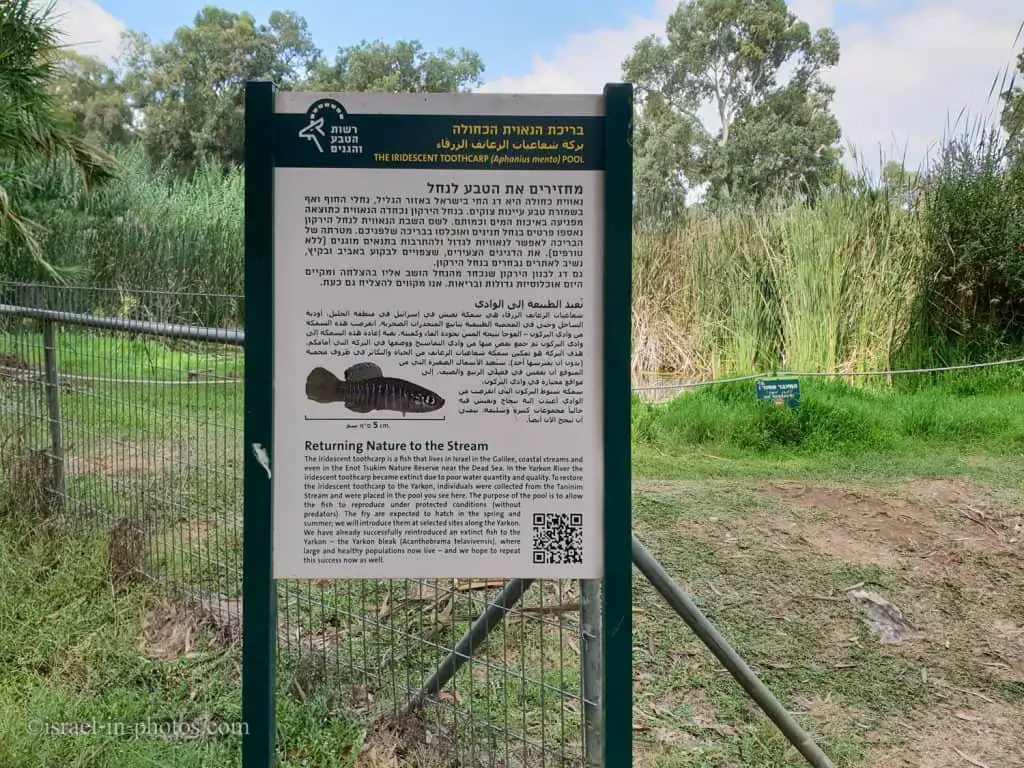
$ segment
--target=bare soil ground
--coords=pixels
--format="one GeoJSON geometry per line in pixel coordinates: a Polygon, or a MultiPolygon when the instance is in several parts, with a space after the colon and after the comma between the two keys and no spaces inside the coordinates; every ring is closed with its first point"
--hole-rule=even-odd
{"type": "Polygon", "coordinates": [[[68,476],[89,475],[107,478],[118,478],[126,475],[135,476],[142,474],[158,474],[169,468],[178,457],[170,450],[156,448],[152,442],[138,443],[127,442],[110,442],[101,446],[93,446],[88,453],[83,455],[73,454],[65,458],[65,471],[68,476]]]}
{"type": "MultiPolygon", "coordinates": [[[[815,484],[785,481],[728,483],[636,481],[638,534],[691,594],[780,699],[799,716],[838,765],[934,768],[1024,766],[1024,741],[1017,733],[1024,717],[1024,498],[968,480],[909,478],[899,483],[815,484]],[[862,605],[849,597],[864,589],[891,603],[915,630],[899,642],[886,642],[871,629],[862,605]]],[[[652,766],[803,765],[707,651],[660,606],[652,590],[640,585],[644,613],[637,613],[637,764],[652,766]]]]}

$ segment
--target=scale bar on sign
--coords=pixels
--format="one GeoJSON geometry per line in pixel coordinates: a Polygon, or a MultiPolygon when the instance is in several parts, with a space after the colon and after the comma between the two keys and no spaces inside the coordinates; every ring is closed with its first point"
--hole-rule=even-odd
{"type": "Polygon", "coordinates": [[[305,415],[304,420],[308,422],[323,421],[345,421],[366,422],[370,421],[383,422],[434,421],[438,422],[446,420],[446,417],[416,417],[380,418],[358,417],[312,417],[305,415]]]}

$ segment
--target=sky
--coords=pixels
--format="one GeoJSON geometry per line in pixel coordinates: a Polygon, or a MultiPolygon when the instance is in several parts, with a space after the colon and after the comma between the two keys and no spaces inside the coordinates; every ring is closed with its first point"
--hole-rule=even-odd
{"type": "MultiPolygon", "coordinates": [[[[845,143],[853,143],[870,167],[878,168],[880,156],[904,158],[909,168],[918,168],[965,109],[970,116],[994,119],[996,101],[988,96],[994,80],[1015,58],[1014,41],[1024,16],[1020,0],[787,0],[791,10],[813,27],[829,26],[837,32],[841,48],[840,64],[825,76],[837,88],[832,107],[842,127],[845,143]]],[[[389,42],[417,38],[427,48],[466,46],[480,53],[485,65],[483,92],[599,93],[606,82],[621,80],[621,64],[636,42],[650,34],[663,35],[667,16],[678,6],[678,0],[519,0],[515,3],[489,3],[478,0],[331,0],[249,0],[242,2],[224,1],[212,3],[233,11],[248,10],[263,22],[272,9],[292,9],[307,20],[316,45],[330,55],[339,47],[379,38],[389,42]]],[[[191,23],[204,1],[184,0],[168,3],[133,0],[56,0],[67,45],[109,61],[117,52],[122,29],[145,32],[154,40],[167,40],[177,27],[191,23]]]]}

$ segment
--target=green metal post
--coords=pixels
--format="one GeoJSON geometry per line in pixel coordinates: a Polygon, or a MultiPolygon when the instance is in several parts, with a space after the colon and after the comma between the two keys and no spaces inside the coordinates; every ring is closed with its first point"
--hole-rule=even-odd
{"type": "Polygon", "coordinates": [[[637,567],[668,603],[712,652],[792,744],[814,768],[836,768],[831,760],[799,725],[702,613],[696,605],[634,535],[632,539],[632,558],[637,567]]]}
{"type": "Polygon", "coordinates": [[[242,716],[246,726],[243,737],[242,758],[244,768],[271,768],[275,760],[276,588],[272,570],[272,489],[270,455],[273,438],[273,276],[274,164],[271,127],[274,110],[274,88],[267,82],[248,82],[245,93],[245,372],[243,584],[242,716]]]}
{"type": "Polygon", "coordinates": [[[65,499],[65,480],[62,423],[58,366],[56,349],[54,321],[49,319],[43,319],[45,384],[46,402],[51,435],[51,473],[53,500],[54,504],[63,507],[65,499]]]}
{"type": "Polygon", "coordinates": [[[584,768],[600,768],[604,766],[604,753],[603,688],[604,668],[602,653],[603,621],[601,599],[601,581],[594,579],[579,580],[580,592],[580,639],[582,666],[582,683],[584,726],[584,768]]]}
{"type": "Polygon", "coordinates": [[[606,110],[605,129],[604,214],[604,322],[603,345],[604,369],[604,567],[602,657],[604,668],[603,712],[604,736],[604,765],[613,768],[632,765],[632,562],[626,542],[631,532],[631,391],[630,368],[631,336],[632,192],[632,142],[633,88],[631,84],[607,84],[604,90],[606,110]]]}

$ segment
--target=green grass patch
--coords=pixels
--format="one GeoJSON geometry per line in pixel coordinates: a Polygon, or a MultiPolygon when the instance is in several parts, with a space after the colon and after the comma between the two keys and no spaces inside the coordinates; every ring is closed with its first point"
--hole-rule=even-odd
{"type": "MultiPolygon", "coordinates": [[[[224,384],[222,378],[241,373],[239,349],[118,335],[114,337],[65,329],[57,335],[62,386],[60,391],[69,515],[87,531],[106,530],[117,517],[143,515],[146,527],[147,570],[163,584],[177,584],[237,599],[241,585],[241,435],[243,390],[240,376],[224,384]],[[207,372],[220,380],[187,379],[190,371],[207,372]]],[[[291,691],[297,675],[304,678],[298,702],[315,688],[329,709],[370,717],[406,700],[424,682],[482,609],[485,594],[493,597],[497,588],[455,590],[445,580],[428,582],[418,594],[409,594],[412,582],[331,582],[321,590],[303,582],[279,583],[279,614],[282,618],[281,689],[291,691]],[[290,670],[296,636],[324,645],[324,660],[311,672],[290,670]]],[[[569,754],[579,739],[581,711],[571,706],[579,690],[578,652],[569,647],[579,628],[573,616],[559,628],[559,614],[530,613],[500,628],[486,654],[458,674],[438,707],[428,708],[427,721],[440,721],[465,750],[508,743],[510,760],[569,754]]],[[[0,383],[5,408],[0,417],[0,430],[15,437],[7,451],[16,462],[20,452],[49,448],[50,436],[42,378],[42,338],[30,328],[19,326],[0,338],[0,351],[15,374],[0,383]]],[[[324,738],[332,745],[331,720],[320,722],[323,707],[312,711],[309,731],[289,742],[280,736],[281,755],[312,755],[310,744],[324,738]]],[[[539,609],[541,587],[527,595],[526,606],[539,609]]],[[[546,606],[560,599],[544,585],[546,606]]],[[[152,705],[161,712],[158,695],[152,705]]]]}
{"type": "Polygon", "coordinates": [[[991,373],[951,374],[926,386],[918,383],[895,386],[852,386],[843,382],[802,379],[800,407],[780,408],[756,400],[754,381],[707,386],[660,405],[633,400],[633,441],[644,462],[660,466],[659,457],[687,457],[687,462],[701,461],[694,474],[713,473],[716,460],[725,468],[725,459],[743,460],[747,472],[756,472],[757,464],[833,468],[853,461],[864,468],[883,463],[896,472],[917,464],[975,454],[1012,458],[1024,453],[1024,367],[1018,366],[991,373]]]}
{"type": "MultiPolygon", "coordinates": [[[[1024,380],[1018,367],[897,381],[890,387],[804,380],[801,408],[791,411],[755,403],[753,383],[705,387],[665,405],[632,404],[636,475],[659,478],[667,490],[642,490],[635,500],[635,521],[639,534],[786,704],[798,710],[840,766],[861,766],[879,741],[865,734],[935,709],[943,695],[925,681],[937,670],[948,683],[1009,703],[1022,699],[1013,684],[964,659],[962,647],[923,660],[881,646],[850,618],[841,590],[860,582],[878,584],[897,604],[954,610],[956,621],[979,627],[970,590],[954,581],[916,583],[897,569],[797,551],[755,522],[766,517],[784,516],[805,531],[828,522],[824,511],[787,508],[756,481],[770,479],[856,480],[890,496],[906,478],[963,475],[1001,490],[1009,507],[1024,494],[1019,462],[1024,446],[1024,380]],[[850,715],[815,715],[820,696],[850,715]]],[[[103,536],[31,541],[7,527],[0,551],[3,678],[0,682],[0,765],[237,765],[237,735],[191,742],[91,736],[41,736],[27,732],[26,711],[48,722],[178,720],[206,716],[220,722],[238,721],[237,653],[204,647],[193,657],[150,659],[136,646],[143,619],[161,600],[148,586],[121,593],[107,584],[103,570],[103,536]]],[[[161,578],[237,598],[240,582],[242,386],[209,382],[167,386],[194,371],[241,372],[238,350],[64,331],[58,335],[71,513],[103,522],[144,509],[151,523],[150,565],[161,578]],[[144,379],[150,384],[109,382],[109,378],[144,379]]],[[[456,642],[497,588],[452,590],[451,582],[438,579],[412,590],[413,582],[281,583],[279,595],[286,629],[324,643],[327,657],[295,694],[291,640],[281,660],[279,710],[282,765],[351,765],[363,737],[361,719],[408,698],[456,642]]],[[[530,764],[580,752],[578,613],[548,609],[578,597],[553,581],[528,592],[525,612],[503,625],[426,715],[456,735],[463,755],[474,749],[530,764]]],[[[791,748],[647,586],[636,580],[638,709],[651,730],[637,732],[645,766],[796,766],[791,748]]],[[[11,378],[1,382],[3,431],[24,430],[33,448],[48,446],[49,430],[40,381],[11,378]]],[[[971,567],[1008,594],[998,615],[1013,618],[1021,609],[1018,578],[997,556],[977,554],[971,567]]],[[[24,334],[1,336],[0,353],[41,368],[41,338],[24,334]]]]}
{"type": "MultiPolygon", "coordinates": [[[[199,636],[191,653],[176,658],[154,659],[140,649],[138,642],[146,617],[162,603],[158,595],[142,585],[126,591],[114,588],[105,575],[104,536],[41,538],[7,520],[0,530],[0,722],[0,766],[79,766],[93,768],[147,768],[170,765],[187,767],[240,766],[240,696],[237,649],[225,650],[199,636]],[[210,729],[193,739],[159,737],[175,722],[210,729]],[[75,728],[96,722],[98,732],[70,733],[75,728]]],[[[362,742],[362,728],[319,697],[299,702],[283,693],[278,698],[278,724],[283,766],[351,766],[362,742]]]]}
{"type": "MultiPolygon", "coordinates": [[[[56,333],[56,355],[61,383],[61,408],[69,452],[75,452],[77,441],[100,442],[178,442],[184,439],[184,430],[214,426],[225,432],[241,432],[243,413],[243,360],[241,348],[181,341],[103,334],[77,330],[67,330],[56,333]]],[[[0,338],[4,382],[0,382],[6,413],[35,416],[37,439],[47,439],[49,426],[43,423],[45,402],[43,341],[40,331],[8,327],[0,338]]],[[[235,435],[206,436],[214,450],[220,450],[235,435]]]]}

